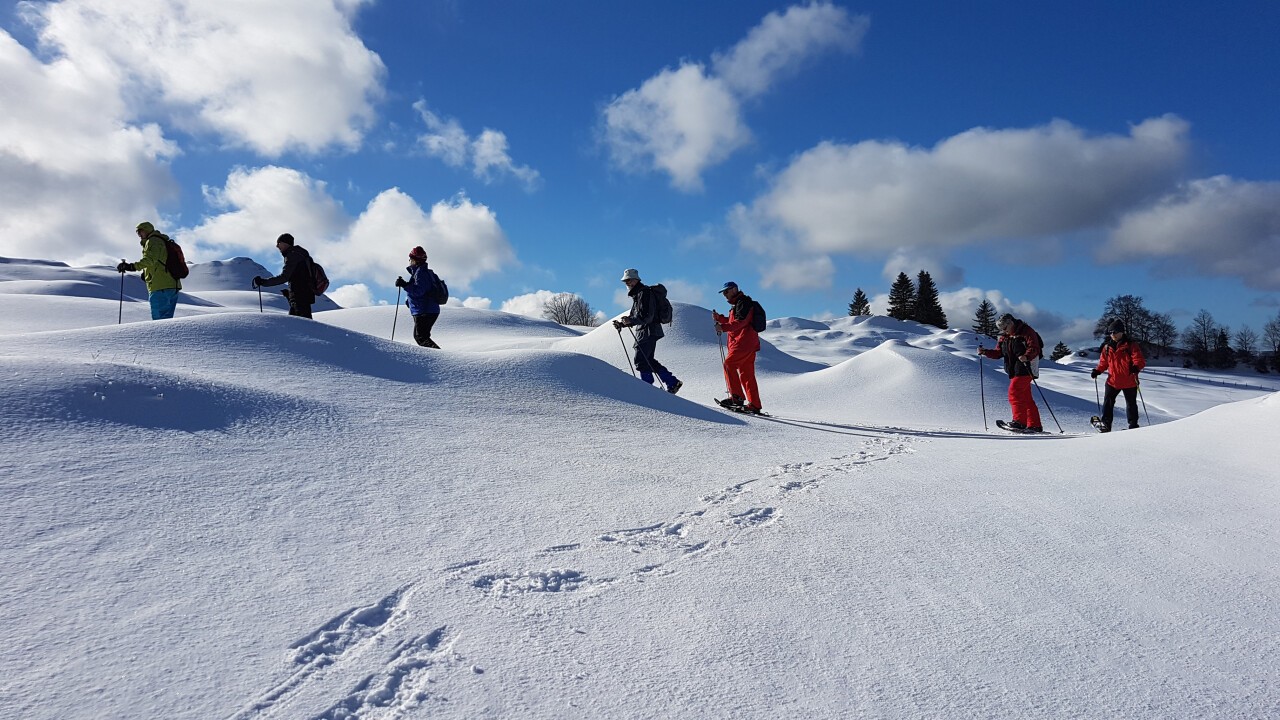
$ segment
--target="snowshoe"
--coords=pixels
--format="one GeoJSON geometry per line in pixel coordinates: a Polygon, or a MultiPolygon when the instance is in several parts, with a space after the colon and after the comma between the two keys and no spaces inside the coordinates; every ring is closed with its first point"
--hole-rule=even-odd
{"type": "Polygon", "coordinates": [[[1012,421],[996,420],[997,427],[1007,431],[1019,434],[1038,434],[1043,433],[1043,429],[1040,427],[1029,428],[1017,421],[1012,421]]]}
{"type": "Polygon", "coordinates": [[[721,399],[716,399],[715,402],[723,408],[736,411],[741,410],[745,405],[744,400],[730,396],[732,397],[721,399]]]}
{"type": "Polygon", "coordinates": [[[1104,424],[1099,416],[1092,416],[1090,419],[1090,423],[1100,432],[1105,433],[1111,430],[1104,424]]]}

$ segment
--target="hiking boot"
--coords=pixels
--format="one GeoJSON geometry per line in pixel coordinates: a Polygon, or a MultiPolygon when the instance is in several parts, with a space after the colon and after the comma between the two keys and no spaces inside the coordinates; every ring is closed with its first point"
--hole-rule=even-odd
{"type": "Polygon", "coordinates": [[[721,406],[728,409],[741,409],[744,405],[744,399],[735,396],[731,396],[727,398],[716,401],[721,406]]]}
{"type": "Polygon", "coordinates": [[[683,387],[683,382],[679,380],[676,380],[675,383],[668,388],[668,392],[672,394],[676,394],[683,387]]]}
{"type": "Polygon", "coordinates": [[[1013,420],[1006,424],[1011,428],[1017,430],[1026,430],[1027,426],[1023,423],[1019,421],[1013,420]]]}
{"type": "Polygon", "coordinates": [[[1030,433],[1044,433],[1042,426],[1031,426],[1026,428],[1025,427],[1025,432],[1030,433]]]}
{"type": "Polygon", "coordinates": [[[747,405],[742,408],[741,412],[748,414],[758,415],[762,413],[762,407],[758,406],[747,405]]]}

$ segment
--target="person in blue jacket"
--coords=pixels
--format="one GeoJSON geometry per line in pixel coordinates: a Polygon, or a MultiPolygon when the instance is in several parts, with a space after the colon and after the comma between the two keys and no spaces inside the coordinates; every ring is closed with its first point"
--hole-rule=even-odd
{"type": "Polygon", "coordinates": [[[441,349],[431,336],[431,331],[440,314],[440,305],[435,301],[436,277],[427,265],[427,254],[422,246],[416,246],[409,253],[410,264],[406,269],[410,276],[407,281],[402,277],[397,278],[395,285],[405,290],[407,299],[406,303],[414,320],[414,338],[418,345],[429,348],[441,349]]]}

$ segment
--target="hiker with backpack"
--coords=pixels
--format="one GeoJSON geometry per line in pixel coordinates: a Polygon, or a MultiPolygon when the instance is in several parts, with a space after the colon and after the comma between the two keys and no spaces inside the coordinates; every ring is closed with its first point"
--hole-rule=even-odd
{"type": "Polygon", "coordinates": [[[757,415],[763,410],[755,375],[755,357],[760,348],[759,331],[763,329],[765,320],[763,311],[753,299],[740,291],[736,283],[730,281],[725,283],[720,291],[732,308],[727,317],[713,310],[713,318],[716,324],[716,332],[728,335],[728,352],[723,365],[729,397],[716,402],[727,409],[757,415]]]}
{"type": "Polygon", "coordinates": [[[436,275],[427,265],[427,254],[422,246],[416,246],[409,253],[409,265],[406,269],[410,276],[408,281],[398,276],[395,282],[396,287],[405,289],[406,303],[414,320],[413,336],[419,346],[436,349],[441,348],[431,337],[431,331],[440,314],[440,304],[436,296],[442,283],[436,275]]]}
{"type": "Polygon", "coordinates": [[[279,236],[276,243],[277,248],[285,260],[284,267],[279,275],[269,278],[255,276],[252,281],[253,288],[277,286],[288,282],[289,288],[282,291],[290,306],[289,315],[312,319],[312,307],[316,297],[313,262],[309,252],[301,246],[296,245],[292,234],[286,233],[279,236]]]}
{"type": "Polygon", "coordinates": [[[153,320],[173,318],[176,307],[178,294],[181,289],[181,283],[174,271],[185,277],[185,272],[169,270],[168,263],[172,260],[181,262],[182,271],[186,270],[185,262],[178,256],[170,258],[170,237],[156,231],[152,223],[143,221],[136,226],[136,232],[143,250],[141,259],[135,262],[122,261],[116,268],[119,273],[141,270],[143,279],[147,286],[152,317],[153,320]]]}
{"type": "Polygon", "coordinates": [[[1043,431],[1041,420],[1031,389],[1032,382],[1038,375],[1039,360],[1043,357],[1042,348],[1043,344],[1037,332],[1024,322],[1007,313],[998,318],[997,327],[1001,333],[995,349],[986,349],[979,345],[978,354],[991,359],[1003,358],[1006,372],[1010,378],[1008,397],[1014,419],[1007,424],[1008,428],[1018,432],[1038,433],[1043,431]]]}
{"type": "Polygon", "coordinates": [[[1138,428],[1139,413],[1137,400],[1138,386],[1138,373],[1145,368],[1145,357],[1138,343],[1127,336],[1125,323],[1120,319],[1114,319],[1108,326],[1108,338],[1104,344],[1097,366],[1090,372],[1094,380],[1102,373],[1107,373],[1102,413],[1098,430],[1102,432],[1110,432],[1117,398],[1123,392],[1126,402],[1126,411],[1129,430],[1138,428]]]}
{"type": "Polygon", "coordinates": [[[642,283],[637,270],[630,268],[624,271],[622,281],[628,288],[628,294],[632,299],[632,307],[627,315],[612,322],[620,334],[622,327],[632,327],[635,338],[634,349],[634,364],[644,382],[653,384],[655,373],[668,392],[675,395],[684,384],[655,358],[656,342],[664,336],[660,320],[659,305],[660,299],[655,289],[642,283]]]}

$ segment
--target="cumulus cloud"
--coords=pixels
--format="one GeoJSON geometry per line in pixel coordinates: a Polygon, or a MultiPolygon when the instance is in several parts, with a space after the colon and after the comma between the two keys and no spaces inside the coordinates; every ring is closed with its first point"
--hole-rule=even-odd
{"type": "Polygon", "coordinates": [[[294,169],[271,167],[235,170],[222,189],[205,189],[211,206],[223,211],[205,218],[198,226],[178,232],[184,243],[190,243],[198,257],[225,256],[242,252],[260,252],[282,232],[289,232],[321,262],[332,279],[365,280],[385,287],[406,270],[408,251],[419,244],[428,251],[429,263],[454,290],[465,290],[474,280],[516,261],[515,255],[492,210],[461,195],[435,203],[427,212],[412,198],[395,187],[382,192],[353,220],[327,192],[325,185],[294,169]]]}
{"type": "MultiPolygon", "coordinates": [[[[1092,137],[1064,120],[1029,129],[973,129],[945,140],[930,148],[909,147],[897,142],[866,141],[850,145],[824,142],[798,156],[772,179],[770,189],[748,206],[739,205],[730,211],[729,222],[746,248],[770,259],[784,259],[790,263],[842,253],[872,256],[891,253],[902,247],[939,250],[1016,238],[1026,241],[1109,225],[1131,208],[1163,192],[1177,181],[1188,156],[1188,123],[1171,115],[1133,125],[1129,134],[1092,137]]],[[[780,284],[791,282],[776,271],[769,279],[780,284]]],[[[829,279],[818,276],[806,287],[820,287],[829,279]]]]}
{"type": "Polygon", "coordinates": [[[368,286],[362,283],[355,283],[328,290],[325,294],[336,303],[345,308],[369,307],[378,304],[374,299],[368,286]]]}
{"type": "Polygon", "coordinates": [[[898,249],[891,253],[882,270],[882,278],[891,282],[896,279],[899,273],[905,273],[915,282],[920,270],[928,272],[938,288],[958,286],[964,282],[964,270],[951,261],[944,252],[938,252],[925,248],[907,247],[898,249]]]}
{"type": "Polygon", "coordinates": [[[24,4],[28,19],[38,26],[41,44],[73,65],[122,88],[141,113],[156,113],[161,105],[190,130],[216,133],[227,142],[273,157],[289,150],[315,152],[331,146],[356,149],[374,118],[373,104],[382,97],[385,69],[379,57],[363,45],[352,29],[353,16],[364,3],[351,0],[274,0],[270,3],[208,2],[201,0],[131,0],[125,3],[94,0],[65,0],[54,3],[24,4]]]}
{"type": "Polygon", "coordinates": [[[500,307],[500,311],[534,318],[543,319],[543,311],[546,303],[553,299],[558,293],[546,290],[540,290],[533,292],[513,297],[503,302],[500,307]]]}
{"type": "MultiPolygon", "coordinates": [[[[471,296],[460,302],[463,307],[475,309],[487,310],[492,307],[492,300],[488,298],[482,297],[471,296]]],[[[451,297],[449,305],[454,303],[454,299],[451,297]]]]}
{"type": "Polygon", "coordinates": [[[869,26],[869,19],[864,16],[850,16],[844,9],[828,3],[813,3],[802,6],[792,6],[782,13],[772,12],[729,52],[713,56],[713,66],[717,75],[738,95],[745,98],[762,94],[772,87],[780,77],[797,71],[802,63],[821,52],[834,49],[849,52],[857,50],[869,26]]]}
{"type": "Polygon", "coordinates": [[[521,182],[529,192],[537,189],[541,182],[540,172],[529,167],[515,164],[508,152],[508,141],[505,133],[486,128],[475,138],[470,137],[455,118],[442,118],[427,107],[425,101],[420,100],[413,105],[429,131],[419,136],[418,143],[428,154],[441,160],[451,167],[462,167],[470,163],[473,175],[486,183],[491,183],[496,179],[509,176],[521,182]]]}
{"type": "Polygon", "coordinates": [[[849,16],[846,10],[824,2],[792,7],[782,14],[771,13],[731,50],[713,57],[711,72],[702,63],[684,62],[676,69],[665,69],[635,88],[613,99],[602,110],[603,139],[615,164],[628,171],[657,171],[669,174],[673,186],[685,192],[702,190],[702,173],[751,141],[751,135],[742,118],[742,102],[763,94],[809,58],[832,49],[855,50],[867,28],[866,18],[849,16]]]}
{"type": "Polygon", "coordinates": [[[1267,290],[1280,290],[1280,182],[1245,182],[1222,175],[1187,183],[1150,206],[1130,212],[1119,221],[1099,253],[1099,258],[1106,262],[1153,259],[1168,271],[1205,273],[1213,275],[1240,277],[1250,287],[1267,290]]]}
{"type": "Polygon", "coordinates": [[[109,68],[79,66],[61,58],[44,64],[6,32],[0,31],[0,158],[0,255],[66,260],[77,265],[123,257],[136,258],[140,249],[131,229],[143,219],[158,221],[157,204],[177,196],[177,187],[167,165],[180,151],[154,123],[131,125],[122,120],[127,112],[109,68]]]}

